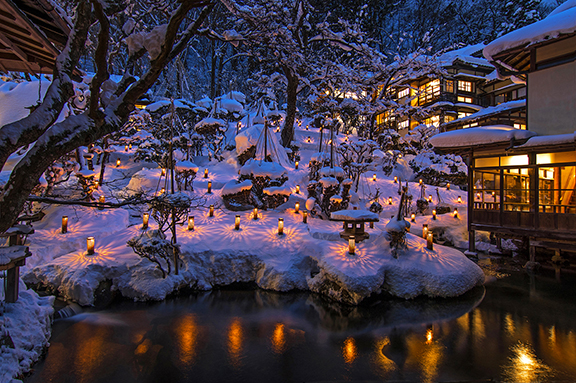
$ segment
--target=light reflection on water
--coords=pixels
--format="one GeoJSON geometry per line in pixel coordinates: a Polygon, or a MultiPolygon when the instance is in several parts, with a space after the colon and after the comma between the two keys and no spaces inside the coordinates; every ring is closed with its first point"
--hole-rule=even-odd
{"type": "Polygon", "coordinates": [[[385,300],[356,308],[335,304],[313,295],[295,293],[281,294],[258,291],[216,291],[154,304],[136,304],[124,302],[108,312],[85,313],[56,323],[46,361],[38,365],[26,382],[63,381],[106,382],[172,381],[232,382],[267,381],[279,382],[347,380],[389,380],[426,382],[478,380],[521,382],[576,379],[576,325],[573,321],[576,309],[572,290],[558,290],[558,286],[537,286],[536,291],[521,277],[487,286],[486,293],[481,289],[455,300],[385,300]]]}

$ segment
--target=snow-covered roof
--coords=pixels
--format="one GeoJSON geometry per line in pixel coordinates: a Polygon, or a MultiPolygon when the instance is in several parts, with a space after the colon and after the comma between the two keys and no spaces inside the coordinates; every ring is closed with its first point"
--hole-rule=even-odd
{"type": "Polygon", "coordinates": [[[481,145],[510,142],[512,139],[517,140],[525,140],[536,135],[536,133],[530,131],[517,129],[503,125],[488,126],[469,128],[452,131],[438,134],[430,138],[430,143],[437,148],[450,148],[467,147],[481,145]]]}
{"type": "Polygon", "coordinates": [[[482,43],[468,46],[458,49],[446,52],[439,57],[439,62],[443,65],[452,65],[458,60],[465,63],[469,64],[473,66],[477,66],[492,67],[492,66],[486,59],[482,58],[474,57],[473,54],[483,49],[484,49],[485,45],[482,43]]]}
{"type": "Polygon", "coordinates": [[[535,147],[542,146],[552,146],[566,144],[576,144],[576,132],[573,133],[556,135],[536,136],[530,138],[527,142],[522,145],[517,146],[515,149],[519,149],[535,147]]]}
{"type": "Polygon", "coordinates": [[[359,221],[378,221],[379,219],[378,214],[365,210],[340,210],[331,213],[331,219],[334,220],[359,221]]]}
{"type": "Polygon", "coordinates": [[[504,35],[490,43],[484,48],[483,53],[487,60],[493,61],[495,56],[499,53],[514,48],[528,46],[545,41],[557,38],[561,35],[575,33],[576,31],[576,0],[568,0],[557,8],[544,19],[504,35]]]}
{"type": "Polygon", "coordinates": [[[526,106],[526,100],[514,100],[494,106],[488,107],[481,110],[468,116],[457,119],[443,124],[442,126],[451,126],[457,124],[466,123],[470,123],[478,120],[484,118],[501,113],[511,110],[522,108],[526,106]]]}

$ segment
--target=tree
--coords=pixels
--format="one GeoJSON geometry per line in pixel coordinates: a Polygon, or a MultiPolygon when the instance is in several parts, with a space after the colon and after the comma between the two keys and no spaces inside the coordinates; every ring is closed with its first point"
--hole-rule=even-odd
{"type": "Polygon", "coordinates": [[[135,102],[155,83],[165,66],[185,48],[190,40],[199,30],[213,6],[212,1],[200,0],[184,0],[173,9],[166,5],[166,11],[172,15],[167,23],[155,27],[150,31],[132,32],[128,44],[127,67],[143,59],[148,52],[149,63],[138,80],[126,72],[118,84],[109,79],[109,59],[112,52],[111,22],[118,15],[133,9],[133,5],[121,0],[109,1],[92,0],[79,2],[75,8],[75,21],[65,48],[57,59],[52,82],[43,101],[28,117],[0,128],[0,170],[4,167],[9,156],[22,147],[32,146],[13,169],[0,195],[0,232],[4,232],[15,222],[29,195],[43,173],[54,161],[81,146],[86,146],[94,141],[122,128],[134,108],[135,102]],[[88,39],[92,25],[98,26],[95,54],[96,73],[90,84],[90,98],[87,110],[83,113],[69,116],[61,122],[55,123],[64,105],[73,95],[72,77],[88,39]],[[191,23],[190,15],[196,8],[196,19],[191,23]]]}

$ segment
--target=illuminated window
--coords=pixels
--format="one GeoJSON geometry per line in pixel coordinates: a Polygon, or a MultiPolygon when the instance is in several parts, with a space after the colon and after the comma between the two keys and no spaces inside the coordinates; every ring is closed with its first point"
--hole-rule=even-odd
{"type": "Polygon", "coordinates": [[[429,126],[431,125],[435,127],[438,127],[440,122],[440,116],[432,116],[424,120],[424,124],[429,126]]]}
{"type": "Polygon", "coordinates": [[[458,90],[461,91],[468,92],[472,92],[472,83],[468,81],[464,81],[460,80],[458,82],[458,90]]]}
{"type": "Polygon", "coordinates": [[[440,96],[440,80],[436,79],[425,84],[419,87],[419,97],[418,101],[419,105],[422,105],[432,101],[436,98],[440,96]]]}
{"type": "Polygon", "coordinates": [[[458,112],[458,117],[459,119],[462,118],[466,117],[471,115],[473,113],[465,112],[458,112]]]}
{"type": "Polygon", "coordinates": [[[472,103],[472,98],[468,97],[458,96],[457,99],[458,102],[468,103],[472,103]]]}
{"type": "Polygon", "coordinates": [[[515,123],[514,126],[515,130],[516,129],[526,130],[526,124],[521,124],[515,123]]]}
{"type": "Polygon", "coordinates": [[[451,93],[455,92],[454,91],[454,82],[451,80],[446,80],[446,92],[451,93]]]}
{"type": "Polygon", "coordinates": [[[401,98],[409,96],[410,92],[410,89],[408,88],[407,88],[400,90],[398,93],[398,98],[401,98]]]}
{"type": "Polygon", "coordinates": [[[455,120],[455,117],[451,115],[448,115],[444,116],[444,121],[445,123],[450,122],[455,120]]]}
{"type": "Polygon", "coordinates": [[[405,120],[398,123],[398,129],[407,129],[409,126],[409,120],[405,120]]]}

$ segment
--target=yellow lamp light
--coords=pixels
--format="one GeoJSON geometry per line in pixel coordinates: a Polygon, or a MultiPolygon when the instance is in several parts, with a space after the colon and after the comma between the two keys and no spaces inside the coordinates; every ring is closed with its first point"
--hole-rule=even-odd
{"type": "Polygon", "coordinates": [[[428,230],[428,226],[427,224],[423,224],[423,239],[427,239],[428,230]]]}
{"type": "Polygon", "coordinates": [[[240,230],[240,215],[236,215],[235,218],[235,230],[240,230]]]}
{"type": "Polygon", "coordinates": [[[254,208],[253,213],[253,220],[257,220],[258,218],[258,208],[254,208]]]}
{"type": "Polygon", "coordinates": [[[348,243],[348,252],[350,255],[354,255],[355,253],[355,236],[349,236],[348,243]]]}
{"type": "Polygon", "coordinates": [[[116,161],[116,167],[120,167],[121,163],[121,159],[120,161],[119,157],[116,161]]]}
{"type": "Polygon", "coordinates": [[[302,214],[303,212],[303,223],[305,223],[306,225],[307,221],[307,215],[308,217],[307,211],[303,211],[302,214]]]}
{"type": "Polygon", "coordinates": [[[437,218],[437,214],[436,210],[434,210],[432,211],[433,219],[434,220],[438,219],[437,218]]]}
{"type": "Polygon", "coordinates": [[[299,214],[297,213],[299,213],[300,204],[301,203],[297,202],[295,204],[295,213],[299,214]]]}
{"type": "Polygon", "coordinates": [[[194,216],[189,216],[188,219],[188,229],[189,231],[193,231],[195,228],[195,221],[194,216]]]}
{"type": "Polygon", "coordinates": [[[69,216],[64,215],[63,217],[62,215],[61,232],[62,234],[67,233],[68,217],[69,216]]]}
{"type": "Polygon", "coordinates": [[[92,237],[87,237],[87,243],[86,241],[87,250],[87,254],[89,255],[93,255],[95,252],[95,241],[94,237],[90,236],[92,237]]]}
{"type": "Polygon", "coordinates": [[[282,218],[278,218],[278,235],[282,235],[284,234],[283,229],[284,231],[284,219],[282,218]]]}
{"type": "Polygon", "coordinates": [[[205,169],[204,172],[204,178],[208,178],[208,169],[205,169]]]}
{"type": "Polygon", "coordinates": [[[300,161],[296,161],[295,164],[295,170],[298,170],[299,162],[300,161]]]}
{"type": "Polygon", "coordinates": [[[143,216],[143,220],[142,229],[144,230],[148,229],[149,221],[149,213],[144,213],[143,216]]]}
{"type": "Polygon", "coordinates": [[[415,220],[416,216],[413,212],[411,215],[411,222],[417,222],[415,220]]]}

